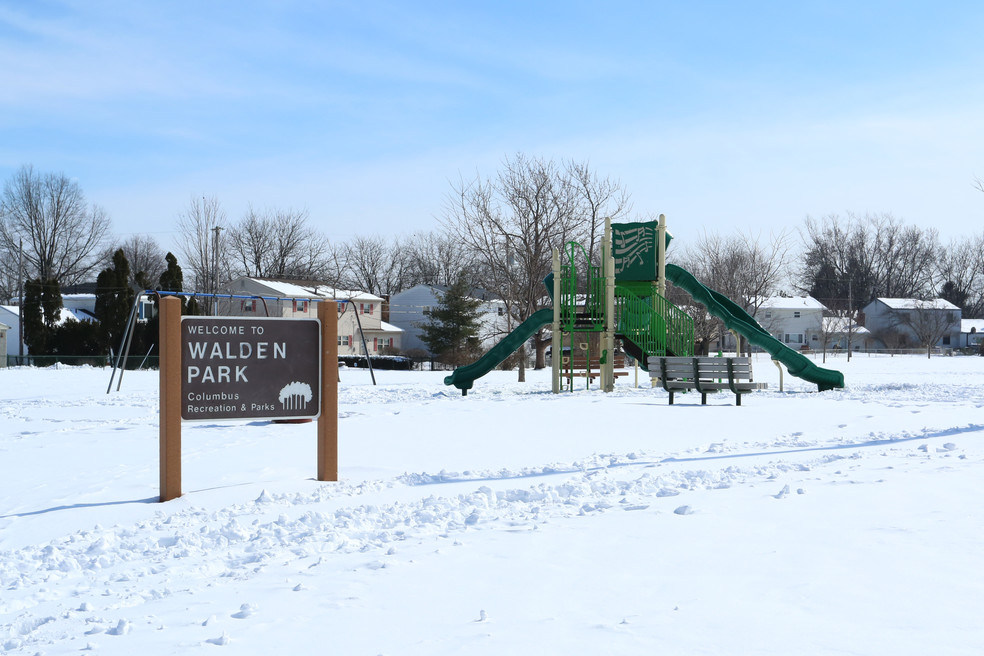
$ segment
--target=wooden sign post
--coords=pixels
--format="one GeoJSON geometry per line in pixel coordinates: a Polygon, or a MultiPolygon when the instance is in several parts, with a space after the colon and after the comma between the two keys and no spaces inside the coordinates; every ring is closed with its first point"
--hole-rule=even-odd
{"type": "Polygon", "coordinates": [[[322,327],[321,354],[322,367],[321,376],[322,412],[318,419],[317,476],[318,481],[338,481],[338,416],[337,407],[338,385],[338,352],[337,305],[333,302],[319,302],[318,315],[322,327]]]}
{"type": "Polygon", "coordinates": [[[160,380],[160,501],[164,502],[181,496],[181,343],[180,335],[181,303],[179,297],[169,296],[161,299],[160,305],[159,328],[160,364],[159,368],[160,380]]]}
{"type": "Polygon", "coordinates": [[[337,305],[330,300],[319,303],[318,319],[211,317],[181,317],[181,302],[176,296],[162,298],[160,306],[160,466],[161,502],[181,496],[181,420],[271,419],[306,420],[318,417],[317,476],[320,481],[338,481],[337,398],[338,385],[337,354],[337,305]]]}

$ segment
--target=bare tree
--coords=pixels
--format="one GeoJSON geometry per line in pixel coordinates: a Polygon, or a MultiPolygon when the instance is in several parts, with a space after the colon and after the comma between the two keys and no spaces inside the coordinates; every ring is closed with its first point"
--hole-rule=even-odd
{"type": "Polygon", "coordinates": [[[935,262],[940,249],[936,230],[903,225],[890,214],[857,216],[849,214],[845,221],[835,214],[819,220],[807,217],[802,235],[805,253],[804,266],[800,274],[801,288],[832,309],[844,306],[848,298],[852,299],[853,310],[858,310],[875,297],[916,298],[928,295],[932,287],[935,262]]]}
{"type": "Polygon", "coordinates": [[[404,247],[409,259],[410,274],[406,284],[407,288],[420,284],[440,286],[452,286],[462,273],[467,271],[470,280],[474,266],[471,256],[459,239],[452,235],[438,232],[427,233],[415,233],[405,240],[404,247]]]}
{"type": "Polygon", "coordinates": [[[122,250],[129,265],[131,283],[144,289],[153,289],[161,275],[166,270],[165,252],[154,238],[146,235],[133,234],[123,242],[118,244],[105,253],[104,260],[107,266],[112,264],[114,255],[117,250],[122,250]]]}
{"type": "MultiPolygon", "coordinates": [[[[191,270],[192,285],[194,291],[213,294],[217,292],[220,275],[228,277],[226,250],[220,232],[226,229],[226,215],[216,197],[193,197],[188,206],[178,217],[178,228],[182,235],[181,253],[186,268],[191,270]]],[[[203,304],[209,314],[213,305],[210,301],[203,304]]]]}
{"type": "Polygon", "coordinates": [[[955,238],[944,248],[940,249],[936,267],[937,284],[939,295],[962,309],[964,318],[984,318],[984,233],[971,238],[955,238]]]}
{"type": "Polygon", "coordinates": [[[897,312],[900,324],[908,328],[914,336],[918,345],[926,348],[927,358],[931,357],[933,347],[956,326],[956,311],[943,307],[936,301],[915,301],[912,309],[897,312]]]}
{"type": "Polygon", "coordinates": [[[767,298],[776,295],[788,278],[789,253],[790,249],[788,232],[773,233],[765,243],[761,236],[739,233],[726,237],[705,232],[684,254],[686,265],[701,282],[726,296],[749,311],[754,316],[760,306],[767,298]]]}
{"type": "Polygon", "coordinates": [[[597,241],[604,227],[605,218],[617,221],[625,217],[631,209],[631,205],[629,195],[619,182],[600,177],[585,163],[571,161],[567,163],[566,171],[580,203],[579,213],[583,214],[588,241],[586,245],[588,253],[594,258],[600,255],[597,241]]]}
{"type": "Polygon", "coordinates": [[[306,210],[278,209],[259,212],[250,206],[241,221],[230,229],[228,238],[229,258],[235,262],[233,272],[240,275],[273,278],[287,278],[324,281],[333,283],[337,282],[337,265],[334,251],[326,237],[308,225],[308,214],[306,210]]]}
{"type": "MultiPolygon", "coordinates": [[[[484,179],[480,176],[471,181],[460,180],[449,192],[442,221],[446,230],[466,246],[474,259],[476,282],[503,300],[510,323],[523,321],[549,303],[542,281],[550,271],[552,248],[562,248],[567,241],[595,243],[599,240],[600,220],[609,211],[622,213],[627,205],[618,183],[597,179],[586,166],[572,163],[562,169],[550,161],[518,154],[506,159],[496,177],[484,179]]],[[[549,341],[541,331],[534,339],[537,368],[545,366],[544,352],[549,341]]],[[[520,353],[519,381],[525,380],[525,353],[520,353]]]]}
{"type": "Polygon", "coordinates": [[[342,284],[351,288],[382,296],[390,295],[398,292],[405,288],[412,268],[411,254],[403,248],[399,236],[390,243],[380,235],[372,236],[358,236],[352,241],[346,244],[343,251],[343,263],[342,284]]]}
{"type": "Polygon", "coordinates": [[[110,228],[110,220],[103,209],[95,205],[89,206],[79,185],[61,173],[39,173],[31,166],[23,166],[6,182],[0,202],[0,258],[6,265],[16,267],[20,250],[23,244],[26,276],[43,281],[54,280],[63,285],[75,284],[89,275],[100,262],[101,246],[110,228]]]}
{"type": "Polygon", "coordinates": [[[684,267],[690,269],[694,276],[705,285],[726,296],[755,316],[760,306],[768,297],[775,296],[789,277],[789,237],[786,232],[770,235],[768,242],[757,236],[739,233],[726,237],[705,232],[697,241],[686,250],[683,257],[684,267]]]}

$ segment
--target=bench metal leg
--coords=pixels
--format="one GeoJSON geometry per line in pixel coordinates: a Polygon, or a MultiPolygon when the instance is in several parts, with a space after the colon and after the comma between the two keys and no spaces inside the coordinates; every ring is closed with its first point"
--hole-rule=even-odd
{"type": "Polygon", "coordinates": [[[741,406],[741,399],[742,395],[740,394],[736,394],[736,406],[741,406]]]}
{"type": "Polygon", "coordinates": [[[674,403],[674,393],[673,391],[669,391],[669,405],[673,405],[674,403]]]}
{"type": "Polygon", "coordinates": [[[701,403],[702,405],[706,405],[707,400],[707,396],[706,392],[701,392],[701,403]]]}

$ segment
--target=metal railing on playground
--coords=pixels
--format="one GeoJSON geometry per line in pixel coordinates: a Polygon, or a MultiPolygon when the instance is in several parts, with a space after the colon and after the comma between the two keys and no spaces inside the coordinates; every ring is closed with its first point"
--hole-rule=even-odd
{"type": "Polygon", "coordinates": [[[605,322],[605,279],[597,265],[586,265],[585,279],[581,281],[574,262],[577,249],[581,250],[585,261],[588,255],[577,242],[570,242],[567,246],[569,250],[567,263],[561,265],[560,297],[559,301],[561,329],[565,332],[584,331],[594,332],[602,330],[605,322]],[[579,284],[584,286],[584,293],[579,293],[579,284]]]}
{"type": "Polygon", "coordinates": [[[656,356],[665,355],[668,351],[677,355],[693,355],[694,335],[694,327],[692,317],[656,292],[652,292],[652,296],[640,297],[625,287],[617,286],[615,303],[617,320],[617,332],[627,337],[648,355],[656,356]]]}

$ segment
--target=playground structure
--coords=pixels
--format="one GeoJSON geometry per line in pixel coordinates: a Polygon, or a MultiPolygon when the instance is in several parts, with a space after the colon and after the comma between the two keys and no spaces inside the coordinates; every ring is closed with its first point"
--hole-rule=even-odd
{"type": "Polygon", "coordinates": [[[649,357],[694,355],[694,330],[691,316],[665,298],[667,280],[685,291],[730,330],[766,352],[792,375],[818,385],[819,392],[845,386],[841,372],[822,368],[769,334],[740,306],[723,295],[702,285],[694,276],[681,267],[666,263],[666,249],[671,239],[662,214],[657,222],[614,224],[606,220],[600,266],[591,263],[589,255],[578,242],[566,243],[563,254],[555,248],[551,273],[544,281],[553,306],[535,312],[474,363],[455,369],[444,381],[467,394],[475,380],[495,368],[541,329],[551,327],[552,392],[575,389],[575,378],[584,377],[586,387],[596,375],[602,390],[608,392],[614,388],[615,341],[619,338],[624,349],[644,370],[649,357]],[[574,366],[576,352],[587,366],[583,372],[574,366]]]}

